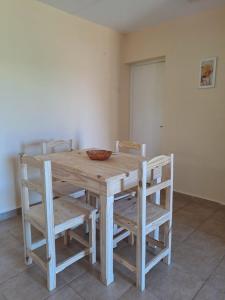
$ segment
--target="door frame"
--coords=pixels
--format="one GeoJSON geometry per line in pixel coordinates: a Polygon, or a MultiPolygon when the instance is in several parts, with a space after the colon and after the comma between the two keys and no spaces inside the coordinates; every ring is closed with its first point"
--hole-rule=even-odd
{"type": "Polygon", "coordinates": [[[136,66],[148,65],[158,63],[162,63],[162,62],[166,63],[166,56],[161,56],[161,57],[135,62],[130,64],[130,71],[129,90],[129,140],[133,134],[132,135],[133,121],[133,117],[132,119],[133,113],[133,95],[132,91],[133,85],[133,73],[132,68],[136,66]]]}

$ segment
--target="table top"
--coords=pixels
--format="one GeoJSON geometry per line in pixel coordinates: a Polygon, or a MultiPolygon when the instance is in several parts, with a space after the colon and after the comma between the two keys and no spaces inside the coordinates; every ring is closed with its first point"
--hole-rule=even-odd
{"type": "Polygon", "coordinates": [[[139,162],[143,160],[142,156],[138,156],[126,153],[113,153],[111,157],[107,160],[103,161],[92,160],[87,156],[86,151],[82,151],[74,150],[75,151],[67,152],[53,153],[45,155],[40,155],[35,157],[41,160],[51,160],[53,169],[54,167],[64,169],[68,171],[77,173],[83,176],[99,181],[106,181],[125,178],[129,176],[131,172],[137,170],[139,165],[139,162]]]}

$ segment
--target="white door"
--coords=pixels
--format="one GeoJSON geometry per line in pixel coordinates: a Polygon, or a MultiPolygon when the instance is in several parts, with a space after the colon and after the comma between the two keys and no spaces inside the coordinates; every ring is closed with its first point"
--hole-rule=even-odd
{"type": "Polygon", "coordinates": [[[161,146],[163,125],[163,106],[165,86],[165,61],[159,61],[157,62],[153,62],[131,65],[131,86],[130,109],[130,139],[139,143],[146,143],[147,147],[147,156],[152,157],[161,154],[161,146]]]}

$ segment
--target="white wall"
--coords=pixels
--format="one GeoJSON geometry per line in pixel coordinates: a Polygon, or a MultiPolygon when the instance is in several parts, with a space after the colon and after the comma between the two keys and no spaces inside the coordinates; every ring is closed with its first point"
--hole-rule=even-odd
{"type": "Polygon", "coordinates": [[[21,144],[41,139],[75,137],[80,147],[92,146],[109,147],[113,139],[117,138],[118,130],[121,138],[127,138],[129,131],[129,63],[166,55],[168,104],[165,108],[166,115],[164,152],[174,151],[176,156],[176,179],[175,186],[178,191],[225,203],[225,97],[225,78],[225,8],[178,20],[152,28],[126,35],[123,40],[123,55],[119,56],[121,35],[109,29],[78,18],[33,0],[6,0],[0,2],[0,159],[0,213],[8,211],[19,206],[16,182],[15,162],[17,153],[21,151],[21,144]],[[219,57],[218,64],[216,88],[208,90],[199,90],[197,86],[200,58],[215,55],[219,57]],[[123,63],[120,69],[120,59],[123,63]]]}
{"type": "Polygon", "coordinates": [[[121,107],[120,118],[121,136],[125,138],[129,131],[129,63],[164,56],[166,57],[166,102],[163,108],[165,122],[163,132],[164,136],[162,152],[175,152],[175,189],[181,192],[220,202],[225,204],[225,8],[214,10],[189,17],[182,18],[141,31],[127,34],[124,38],[122,47],[123,55],[122,60],[124,64],[121,73],[121,107]],[[216,87],[211,89],[198,89],[199,67],[201,58],[217,56],[218,60],[216,87]]]}
{"type": "Polygon", "coordinates": [[[120,35],[112,30],[78,18],[60,11],[34,0],[7,0],[0,3],[0,122],[0,213],[8,211],[19,206],[18,196],[15,183],[15,158],[23,143],[28,143],[39,139],[58,138],[76,138],[80,147],[93,146],[110,147],[112,140],[117,138],[117,126],[119,81],[120,35]]]}

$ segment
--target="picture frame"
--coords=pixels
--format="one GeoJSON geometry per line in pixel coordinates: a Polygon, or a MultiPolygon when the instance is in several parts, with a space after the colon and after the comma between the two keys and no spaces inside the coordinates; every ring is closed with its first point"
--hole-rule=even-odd
{"type": "Polygon", "coordinates": [[[199,84],[199,88],[213,88],[215,87],[216,75],[217,57],[209,57],[211,58],[206,58],[201,60],[200,65],[199,84]]]}

